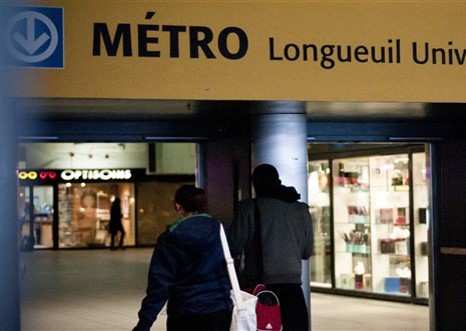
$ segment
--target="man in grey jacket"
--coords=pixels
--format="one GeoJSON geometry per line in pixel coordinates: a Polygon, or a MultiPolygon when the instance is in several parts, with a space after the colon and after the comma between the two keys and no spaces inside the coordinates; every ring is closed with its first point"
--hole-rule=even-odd
{"type": "Polygon", "coordinates": [[[311,218],[307,204],[298,201],[300,196],[293,187],[282,186],[277,169],[269,164],[262,164],[254,169],[252,179],[257,198],[241,201],[231,227],[232,254],[244,256],[243,265],[239,273],[242,288],[252,287],[260,283],[266,284],[267,288],[275,292],[279,298],[282,312],[283,331],[308,331],[308,312],[301,286],[301,261],[311,257],[313,246],[313,235],[311,218]],[[260,231],[260,237],[255,235],[260,231]]]}

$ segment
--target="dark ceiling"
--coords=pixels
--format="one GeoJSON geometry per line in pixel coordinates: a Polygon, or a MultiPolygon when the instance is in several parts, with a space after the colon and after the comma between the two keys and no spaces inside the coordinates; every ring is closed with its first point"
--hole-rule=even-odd
{"type": "Polygon", "coordinates": [[[157,120],[216,119],[239,119],[249,117],[252,111],[272,105],[278,111],[288,112],[290,108],[298,108],[306,112],[309,121],[337,122],[346,121],[358,122],[399,121],[437,121],[441,122],[458,121],[466,121],[466,104],[443,104],[380,102],[267,102],[245,101],[197,101],[175,100],[142,100],[120,99],[55,99],[30,98],[16,100],[16,108],[20,115],[31,119],[36,118],[55,120],[91,120],[107,119],[148,120],[157,120]]]}
{"type": "Polygon", "coordinates": [[[258,113],[305,113],[307,117],[309,140],[314,141],[334,142],[343,141],[392,141],[416,141],[420,142],[433,141],[449,138],[466,138],[466,104],[452,103],[341,102],[233,101],[142,100],[118,99],[15,99],[13,106],[22,123],[18,134],[22,140],[85,141],[133,141],[199,139],[219,137],[250,136],[251,116],[258,113]]]}

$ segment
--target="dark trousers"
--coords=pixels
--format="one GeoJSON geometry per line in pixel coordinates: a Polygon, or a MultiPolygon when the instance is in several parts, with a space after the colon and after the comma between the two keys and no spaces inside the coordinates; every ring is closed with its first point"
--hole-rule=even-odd
{"type": "Polygon", "coordinates": [[[167,331],[229,331],[230,326],[231,322],[232,311],[222,311],[216,313],[197,315],[189,315],[177,316],[169,315],[167,318],[167,331]]]}
{"type": "Polygon", "coordinates": [[[308,311],[303,292],[301,286],[298,284],[273,284],[271,285],[267,285],[267,289],[273,291],[277,296],[280,302],[281,311],[282,317],[283,331],[309,331],[309,325],[308,311]]]}
{"type": "Polygon", "coordinates": [[[125,232],[123,228],[122,227],[116,231],[111,233],[111,245],[110,245],[113,250],[115,247],[115,237],[117,236],[118,232],[120,232],[120,236],[118,246],[120,248],[122,248],[123,242],[124,242],[125,232]]]}

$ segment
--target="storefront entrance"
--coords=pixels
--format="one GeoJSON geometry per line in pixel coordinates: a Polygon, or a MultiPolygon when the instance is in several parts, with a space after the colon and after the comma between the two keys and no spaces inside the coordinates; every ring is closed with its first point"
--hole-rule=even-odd
{"type": "Polygon", "coordinates": [[[309,144],[309,174],[308,187],[310,211],[313,217],[315,241],[315,254],[311,262],[311,286],[316,290],[360,296],[391,298],[398,301],[410,301],[427,304],[428,292],[428,189],[430,181],[425,144],[309,144]]]}
{"type": "MultiPolygon", "coordinates": [[[[49,248],[53,248],[53,227],[55,214],[54,201],[54,186],[42,186],[36,185],[34,186],[19,187],[19,195],[18,206],[20,222],[20,244],[22,250],[27,250],[49,248]]],[[[34,176],[34,173],[25,173],[20,175],[34,176]]]]}
{"type": "MultiPolygon", "coordinates": [[[[20,223],[21,248],[25,250],[40,249],[110,248],[112,237],[109,230],[111,206],[117,197],[121,202],[121,219],[125,234],[122,247],[153,246],[157,238],[177,217],[172,202],[176,189],[182,184],[195,183],[196,147],[193,143],[26,143],[20,146],[21,166],[17,173],[19,185],[18,207],[20,223]],[[48,168],[40,168],[44,164],[55,166],[48,168]],[[128,169],[128,165],[136,165],[128,169]]],[[[119,243],[121,231],[113,238],[115,245],[119,243]]]]}

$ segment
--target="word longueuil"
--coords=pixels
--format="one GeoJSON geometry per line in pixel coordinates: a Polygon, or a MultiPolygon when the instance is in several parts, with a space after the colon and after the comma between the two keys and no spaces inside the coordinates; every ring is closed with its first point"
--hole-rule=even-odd
{"type": "MultiPolygon", "coordinates": [[[[298,44],[290,43],[279,46],[274,38],[269,38],[269,59],[273,61],[298,61],[319,63],[323,69],[331,69],[335,67],[337,63],[369,63],[398,64],[402,63],[402,44],[400,39],[393,40],[389,38],[384,45],[374,46],[356,45],[358,46],[346,45],[334,45],[298,44]]],[[[462,49],[454,48],[453,42],[449,41],[447,47],[433,47],[427,42],[422,43],[414,42],[411,43],[411,59],[413,63],[420,65],[430,64],[453,65],[464,65],[466,62],[466,49],[462,49]]]]}

